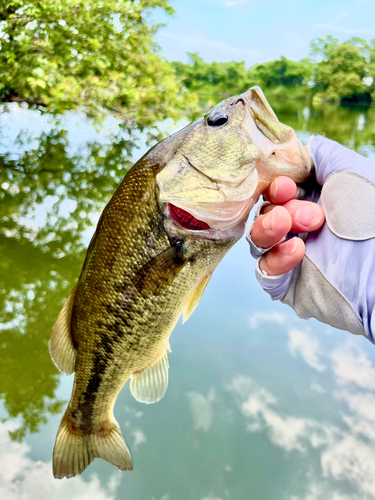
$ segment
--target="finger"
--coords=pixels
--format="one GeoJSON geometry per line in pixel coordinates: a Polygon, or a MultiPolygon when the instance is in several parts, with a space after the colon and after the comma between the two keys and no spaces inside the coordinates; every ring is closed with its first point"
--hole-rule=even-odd
{"type": "Polygon", "coordinates": [[[261,259],[259,265],[260,269],[267,272],[268,276],[278,276],[288,272],[295,268],[302,260],[305,252],[305,244],[299,237],[295,237],[287,241],[278,245],[264,255],[261,259]]]}
{"type": "Polygon", "coordinates": [[[321,227],[325,220],[325,215],[322,207],[316,203],[299,200],[292,200],[282,205],[291,214],[292,223],[290,232],[294,233],[309,232],[315,231],[321,227]]]}
{"type": "Polygon", "coordinates": [[[255,245],[261,248],[268,248],[277,243],[290,231],[292,223],[291,217],[287,209],[281,206],[275,206],[270,212],[259,217],[254,223],[251,234],[251,238],[255,245]]]}
{"type": "Polygon", "coordinates": [[[293,180],[288,177],[284,176],[279,176],[271,182],[270,186],[264,193],[269,201],[273,203],[279,204],[283,204],[290,200],[294,199],[296,197],[298,189],[296,184],[293,180]]]}

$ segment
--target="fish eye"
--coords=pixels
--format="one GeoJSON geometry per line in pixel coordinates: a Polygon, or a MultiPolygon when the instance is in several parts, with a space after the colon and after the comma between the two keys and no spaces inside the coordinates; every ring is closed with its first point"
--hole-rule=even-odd
{"type": "Polygon", "coordinates": [[[225,112],[221,111],[216,111],[208,116],[207,120],[207,124],[210,126],[217,127],[226,124],[228,121],[228,116],[225,112]]]}

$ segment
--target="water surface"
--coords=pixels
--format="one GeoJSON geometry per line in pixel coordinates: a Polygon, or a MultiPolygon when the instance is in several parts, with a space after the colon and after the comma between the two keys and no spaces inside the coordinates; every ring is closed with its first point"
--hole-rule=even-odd
{"type": "MultiPolygon", "coordinates": [[[[287,306],[273,302],[260,289],[254,277],[254,263],[243,239],[229,253],[214,274],[198,309],[185,325],[179,323],[171,337],[170,382],[165,398],[155,405],[142,405],[133,399],[127,386],[121,392],[114,411],[134,455],[134,472],[124,474],[102,460],[95,460],[80,477],[60,481],[52,478],[51,459],[56,432],[72,386],[72,377],[61,376],[49,358],[47,343],[56,315],[76,280],[98,216],[134,158],[146,149],[142,137],[140,144],[120,132],[115,122],[98,132],[80,117],[71,115],[59,124],[14,106],[12,113],[0,115],[0,283],[0,419],[0,497],[9,500],[86,500],[223,500],[227,499],[244,500],[370,500],[375,498],[375,349],[368,341],[311,321],[298,320],[287,306]]],[[[322,133],[375,160],[375,110],[356,110],[328,106],[318,111],[294,103],[275,103],[279,119],[295,128],[304,142],[311,133],[322,133]]]]}

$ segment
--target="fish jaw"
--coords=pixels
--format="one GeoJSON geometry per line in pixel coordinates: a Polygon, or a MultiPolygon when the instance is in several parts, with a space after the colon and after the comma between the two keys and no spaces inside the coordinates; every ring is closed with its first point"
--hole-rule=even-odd
{"type": "Polygon", "coordinates": [[[196,231],[203,237],[216,237],[212,230],[216,230],[221,234],[236,228],[245,221],[260,195],[277,176],[286,175],[296,182],[305,182],[310,175],[311,163],[308,155],[292,128],[280,122],[259,87],[253,87],[242,95],[231,98],[215,107],[206,117],[192,125],[184,141],[174,155],[157,174],[158,195],[160,206],[171,204],[187,214],[185,219],[200,221],[206,224],[210,229],[200,227],[194,222],[193,226],[184,225],[184,220],[175,217],[174,221],[181,229],[196,231]],[[228,124],[215,130],[209,126],[209,116],[218,112],[228,116],[228,124]]]}
{"type": "Polygon", "coordinates": [[[269,183],[275,178],[280,175],[285,175],[289,177],[297,183],[306,182],[311,173],[311,161],[308,154],[295,132],[292,128],[280,122],[265,97],[262,91],[259,87],[253,87],[241,95],[246,103],[246,110],[245,117],[241,126],[242,130],[247,133],[251,141],[259,148],[262,153],[256,163],[260,184],[269,183]]]}

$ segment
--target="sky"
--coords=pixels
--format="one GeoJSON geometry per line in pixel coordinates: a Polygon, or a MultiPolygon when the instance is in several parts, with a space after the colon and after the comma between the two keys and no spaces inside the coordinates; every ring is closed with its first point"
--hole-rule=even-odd
{"type": "Polygon", "coordinates": [[[207,61],[245,61],[247,66],[260,62],[276,59],[283,55],[289,59],[298,60],[308,55],[310,42],[313,38],[333,35],[342,42],[351,37],[356,36],[369,40],[375,38],[375,0],[360,0],[353,2],[322,0],[277,0],[171,0],[176,12],[173,18],[166,18],[167,25],[159,31],[157,39],[165,56],[170,60],[178,60],[187,61],[186,52],[197,52],[207,61]]]}

